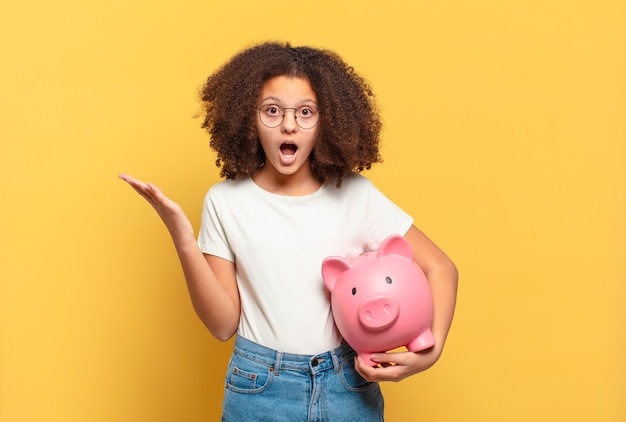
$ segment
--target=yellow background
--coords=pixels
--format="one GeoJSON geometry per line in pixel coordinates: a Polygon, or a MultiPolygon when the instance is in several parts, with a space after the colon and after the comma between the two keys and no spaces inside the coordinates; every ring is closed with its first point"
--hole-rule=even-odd
{"type": "Polygon", "coordinates": [[[174,250],[156,214],[115,176],[122,171],[157,183],[185,208],[197,229],[202,196],[219,179],[206,134],[199,128],[197,90],[207,75],[242,47],[271,38],[334,49],[373,83],[384,119],[384,162],[368,174],[378,187],[415,217],[416,223],[451,255],[462,272],[457,313],[444,357],[433,369],[396,384],[384,384],[388,421],[626,421],[625,309],[626,255],[626,5],[620,0],[540,1],[342,1],[289,2],[157,0],[57,1],[2,0],[0,7],[0,212],[2,248],[0,256],[0,421],[185,421],[218,420],[223,376],[231,346],[212,339],[192,312],[174,250]]]}

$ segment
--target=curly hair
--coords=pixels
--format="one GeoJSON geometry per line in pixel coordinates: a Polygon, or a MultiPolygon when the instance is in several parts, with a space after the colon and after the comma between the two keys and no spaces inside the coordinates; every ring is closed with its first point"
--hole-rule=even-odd
{"type": "Polygon", "coordinates": [[[211,136],[210,145],[217,153],[216,166],[221,167],[220,176],[231,180],[254,175],[263,165],[265,158],[257,133],[256,120],[258,98],[265,82],[274,77],[285,76],[307,79],[316,94],[320,111],[319,135],[309,158],[313,174],[322,182],[334,178],[339,188],[343,177],[353,172],[359,172],[370,168],[372,164],[382,161],[379,152],[379,137],[382,124],[374,100],[374,95],[368,83],[335,52],[308,47],[293,47],[288,43],[267,42],[245,49],[234,56],[207,79],[200,92],[204,118],[202,126],[211,136]]]}

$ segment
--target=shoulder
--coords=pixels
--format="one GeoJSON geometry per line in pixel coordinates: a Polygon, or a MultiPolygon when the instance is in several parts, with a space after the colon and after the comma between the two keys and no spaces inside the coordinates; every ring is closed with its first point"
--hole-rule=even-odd
{"type": "Polygon", "coordinates": [[[207,194],[208,197],[214,198],[231,195],[236,195],[242,192],[249,190],[251,187],[251,179],[246,178],[237,180],[227,179],[219,182],[210,187],[207,194]]]}
{"type": "Polygon", "coordinates": [[[328,198],[332,198],[336,201],[352,203],[353,205],[360,204],[368,198],[372,191],[376,189],[370,180],[361,174],[356,173],[352,173],[342,179],[341,187],[337,188],[334,181],[326,183],[325,191],[327,192],[328,198]]]}
{"type": "Polygon", "coordinates": [[[250,193],[250,188],[247,182],[249,178],[237,180],[227,179],[219,182],[211,186],[208,190],[204,198],[204,205],[211,208],[216,207],[221,209],[228,206],[228,204],[239,203],[244,201],[252,196],[250,193]]]}
{"type": "Polygon", "coordinates": [[[368,178],[363,175],[359,173],[350,173],[349,175],[345,176],[342,180],[341,186],[338,190],[348,189],[352,189],[367,186],[372,184],[368,178]]]}
{"type": "Polygon", "coordinates": [[[373,184],[368,178],[361,174],[357,173],[352,173],[347,176],[343,178],[342,182],[341,187],[335,190],[341,192],[361,192],[370,190],[373,188],[375,188],[373,184]]]}

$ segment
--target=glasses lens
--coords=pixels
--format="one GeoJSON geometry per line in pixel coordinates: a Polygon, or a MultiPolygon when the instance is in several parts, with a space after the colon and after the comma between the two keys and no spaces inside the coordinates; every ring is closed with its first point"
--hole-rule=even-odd
{"type": "Polygon", "coordinates": [[[319,119],[319,112],[317,107],[310,105],[299,107],[295,112],[296,118],[296,122],[301,128],[305,129],[309,129],[313,127],[318,123],[319,119]]]}
{"type": "Polygon", "coordinates": [[[274,128],[280,125],[283,121],[286,110],[293,110],[297,125],[304,129],[309,129],[314,127],[319,121],[319,110],[314,106],[310,105],[302,106],[296,109],[290,108],[283,109],[282,107],[274,104],[267,104],[259,107],[259,116],[262,123],[269,128],[274,128]]]}
{"type": "Polygon", "coordinates": [[[284,113],[282,109],[276,105],[268,104],[260,107],[259,110],[259,115],[262,123],[266,126],[272,128],[276,127],[282,123],[284,113]]]}

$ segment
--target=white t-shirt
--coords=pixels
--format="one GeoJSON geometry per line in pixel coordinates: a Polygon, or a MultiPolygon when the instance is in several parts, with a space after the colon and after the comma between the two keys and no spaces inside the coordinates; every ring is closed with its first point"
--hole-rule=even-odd
{"type": "Polygon", "coordinates": [[[284,196],[273,194],[261,188],[250,178],[237,181],[225,180],[211,187],[205,198],[198,243],[203,253],[217,256],[235,262],[241,305],[241,313],[238,334],[261,345],[284,352],[310,355],[336,348],[342,340],[334,324],[328,294],[321,275],[321,265],[324,258],[333,255],[355,257],[364,252],[366,244],[382,242],[388,235],[395,233],[405,235],[414,220],[388,199],[366,178],[356,173],[343,180],[342,187],[337,189],[333,182],[324,184],[317,192],[304,196],[284,196]]]}

